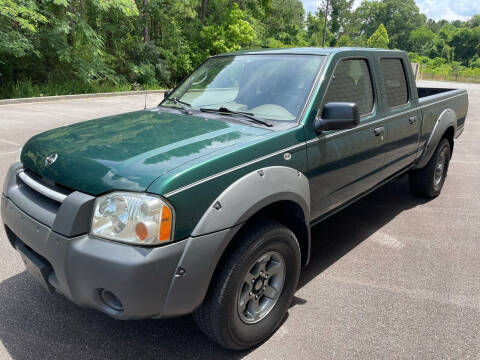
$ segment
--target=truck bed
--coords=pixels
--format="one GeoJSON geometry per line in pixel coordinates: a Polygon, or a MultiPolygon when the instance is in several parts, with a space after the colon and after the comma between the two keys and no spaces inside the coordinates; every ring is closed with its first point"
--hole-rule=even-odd
{"type": "Polygon", "coordinates": [[[457,134],[459,134],[463,128],[468,108],[468,95],[466,90],[460,89],[433,88],[417,87],[419,105],[422,112],[423,122],[422,135],[424,136],[428,134],[432,131],[436,121],[444,110],[448,109],[453,110],[457,119],[457,134]]]}
{"type": "Polygon", "coordinates": [[[417,87],[418,98],[420,99],[426,97],[443,93],[456,90],[458,89],[442,88],[433,88],[421,87],[417,87]]]}

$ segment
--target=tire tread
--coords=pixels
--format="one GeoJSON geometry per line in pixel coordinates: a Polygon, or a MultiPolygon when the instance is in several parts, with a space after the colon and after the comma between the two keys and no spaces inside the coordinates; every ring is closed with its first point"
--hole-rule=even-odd
{"type": "MultiPolygon", "coordinates": [[[[221,268],[212,280],[212,284],[201,306],[193,314],[194,320],[199,328],[210,338],[225,348],[238,350],[245,349],[245,347],[232,341],[225,331],[224,332],[226,319],[222,317],[222,313],[219,310],[229,297],[228,280],[233,274],[239,270],[237,264],[242,264],[242,257],[244,257],[248,249],[256,242],[258,238],[270,231],[281,229],[286,230],[295,238],[296,238],[289,228],[277,221],[264,219],[250,224],[246,230],[239,234],[243,239],[237,243],[235,247],[231,250],[223,264],[220,264],[221,268]]],[[[298,245],[298,250],[300,253],[300,248],[298,245]]],[[[273,328],[272,332],[277,330],[273,328]]]]}
{"type": "MultiPolygon", "coordinates": [[[[447,138],[443,138],[440,142],[431,158],[425,167],[420,169],[411,171],[409,175],[409,185],[412,192],[417,195],[423,197],[430,198],[434,198],[440,194],[441,188],[438,192],[434,189],[432,180],[434,176],[436,162],[439,153],[444,146],[448,146],[449,152],[451,155],[450,144],[447,138]]],[[[448,170],[448,160],[447,163],[447,167],[446,172],[448,170]]],[[[444,175],[446,178],[446,173],[444,175]]]]}

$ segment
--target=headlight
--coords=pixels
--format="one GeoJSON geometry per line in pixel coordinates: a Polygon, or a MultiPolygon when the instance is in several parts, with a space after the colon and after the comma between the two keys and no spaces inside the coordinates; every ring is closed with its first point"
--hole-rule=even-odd
{"type": "Polygon", "coordinates": [[[96,198],[90,233],[95,236],[121,242],[139,245],[159,245],[172,241],[174,220],[173,209],[164,201],[159,197],[150,195],[124,192],[115,192],[96,198]]]}

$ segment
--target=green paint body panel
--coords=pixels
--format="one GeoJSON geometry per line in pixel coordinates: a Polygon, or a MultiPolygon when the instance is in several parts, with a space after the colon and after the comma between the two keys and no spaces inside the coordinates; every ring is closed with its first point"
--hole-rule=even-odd
{"type": "Polygon", "coordinates": [[[24,166],[45,177],[69,188],[95,195],[117,190],[147,192],[166,196],[175,209],[175,240],[184,239],[190,235],[204,213],[221,193],[236,180],[253,171],[270,166],[288,166],[305,174],[310,182],[311,207],[310,222],[319,219],[371,189],[399,171],[413,165],[420,157],[441,112],[448,106],[457,112],[458,118],[465,117],[468,103],[466,92],[457,91],[453,100],[450,92],[425,97],[422,101],[428,108],[429,123],[423,124],[422,112],[413,75],[405,52],[374,49],[320,49],[306,48],[238,52],[231,55],[289,54],[316,55],[326,57],[298,123],[271,128],[239,123],[206,114],[186,115],[179,111],[157,108],[89,121],[48,131],[32,138],[24,147],[21,158],[24,166]],[[360,125],[353,129],[315,133],[313,123],[323,105],[323,98],[337,63],[348,58],[361,58],[367,60],[371,72],[375,101],[374,110],[362,119],[360,125]],[[385,91],[380,70],[380,57],[401,58],[407,71],[410,95],[408,104],[395,110],[386,106],[385,91]],[[45,158],[52,153],[58,153],[58,159],[50,168],[44,165],[45,158]],[[406,122],[412,114],[420,118],[416,127],[409,127],[406,122]],[[383,137],[374,136],[373,130],[382,125],[386,130],[383,137]],[[286,151],[291,152],[291,159],[283,158],[286,151]]]}
{"type": "Polygon", "coordinates": [[[35,172],[64,186],[93,195],[97,195],[114,190],[143,191],[159,176],[164,176],[176,168],[195,159],[241,142],[253,139],[269,131],[263,129],[198,117],[166,112],[161,112],[156,109],[113,116],[84,122],[52,130],[38,135],[29,140],[22,151],[21,160],[25,166],[35,172]],[[45,158],[52,153],[58,153],[58,159],[50,168],[44,165],[45,158]]]}
{"type": "MultiPolygon", "coordinates": [[[[260,158],[283,149],[296,145],[304,141],[304,130],[301,125],[287,131],[273,132],[262,137],[260,142],[258,138],[247,142],[239,143],[202,158],[197,159],[176,169],[167,177],[161,177],[148,188],[149,193],[167,194],[171,191],[205,178],[260,158]]],[[[177,239],[188,237],[206,210],[220,194],[226,188],[242,176],[262,167],[273,166],[288,166],[303,172],[307,171],[306,147],[300,147],[290,152],[292,156],[290,160],[285,160],[282,153],[264,159],[228,172],[223,175],[201,183],[168,197],[175,208],[177,216],[175,234],[177,239]]]]}

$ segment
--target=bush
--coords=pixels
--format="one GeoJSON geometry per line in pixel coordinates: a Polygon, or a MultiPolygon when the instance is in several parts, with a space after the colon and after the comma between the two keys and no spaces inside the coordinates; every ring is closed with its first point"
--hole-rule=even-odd
{"type": "Polygon", "coordinates": [[[66,95],[90,93],[98,93],[124,91],[135,90],[139,90],[144,88],[153,89],[157,89],[160,87],[156,84],[151,84],[143,86],[137,86],[129,84],[125,82],[118,83],[94,81],[90,82],[70,82],[54,83],[50,82],[43,84],[34,84],[29,80],[22,80],[14,83],[1,84],[3,85],[0,89],[0,98],[12,98],[35,97],[47,96],[66,95]]]}

